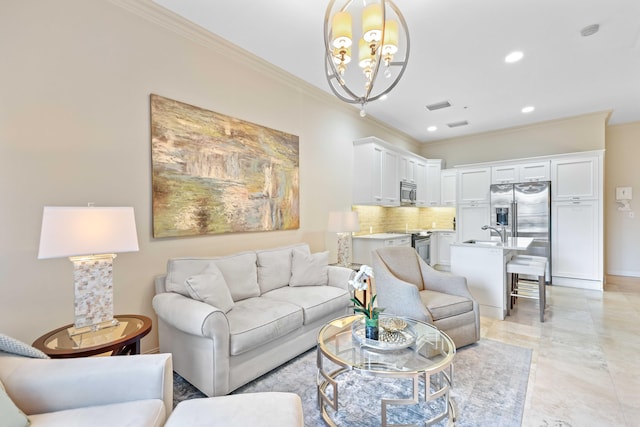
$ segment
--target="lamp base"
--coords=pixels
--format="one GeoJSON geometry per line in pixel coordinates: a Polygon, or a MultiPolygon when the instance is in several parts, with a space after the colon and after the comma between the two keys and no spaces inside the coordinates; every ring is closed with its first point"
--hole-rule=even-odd
{"type": "Polygon", "coordinates": [[[69,337],[73,337],[84,334],[114,327],[119,326],[120,322],[114,318],[114,319],[91,325],[78,328],[74,326],[67,328],[67,332],[69,337]]]}
{"type": "Polygon", "coordinates": [[[340,232],[342,233],[337,233],[338,237],[337,260],[337,264],[344,267],[349,267],[351,264],[351,233],[344,233],[340,232]]]}
{"type": "Polygon", "coordinates": [[[69,258],[74,266],[74,294],[75,298],[74,305],[75,314],[74,321],[74,329],[81,330],[96,328],[100,325],[114,321],[113,310],[112,264],[116,254],[103,254],[69,258]]]}

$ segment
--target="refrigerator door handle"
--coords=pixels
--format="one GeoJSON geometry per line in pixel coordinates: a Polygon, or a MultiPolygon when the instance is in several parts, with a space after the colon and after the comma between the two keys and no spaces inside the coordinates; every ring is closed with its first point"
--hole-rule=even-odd
{"type": "Polygon", "coordinates": [[[513,238],[517,238],[518,236],[518,227],[517,220],[518,216],[517,209],[517,203],[514,199],[511,204],[511,236],[513,238]]]}

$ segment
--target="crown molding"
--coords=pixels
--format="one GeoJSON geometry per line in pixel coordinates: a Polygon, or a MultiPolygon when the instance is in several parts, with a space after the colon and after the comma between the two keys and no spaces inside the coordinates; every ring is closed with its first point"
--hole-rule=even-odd
{"type": "Polygon", "coordinates": [[[359,116],[359,109],[354,105],[343,102],[333,95],[309,83],[249,52],[219,36],[203,28],[150,0],[107,0],[112,4],[166,29],[206,48],[218,55],[233,59],[275,79],[284,84],[329,106],[340,110],[359,120],[366,120],[371,124],[390,132],[402,135],[404,139],[413,143],[417,147],[419,142],[404,132],[388,125],[370,116],[363,118],[359,116]]]}

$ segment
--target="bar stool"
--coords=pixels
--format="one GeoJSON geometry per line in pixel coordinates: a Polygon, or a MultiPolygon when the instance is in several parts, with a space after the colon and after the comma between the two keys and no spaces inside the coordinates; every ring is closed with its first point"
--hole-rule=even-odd
{"type": "Polygon", "coordinates": [[[507,289],[509,302],[507,306],[507,313],[510,314],[513,304],[517,298],[526,298],[539,300],[540,316],[540,321],[544,323],[544,311],[546,307],[546,289],[545,285],[546,267],[547,261],[545,257],[532,256],[528,255],[519,255],[512,258],[507,264],[507,273],[511,274],[511,286],[507,289]],[[538,282],[519,278],[519,275],[537,276],[538,282]]]}

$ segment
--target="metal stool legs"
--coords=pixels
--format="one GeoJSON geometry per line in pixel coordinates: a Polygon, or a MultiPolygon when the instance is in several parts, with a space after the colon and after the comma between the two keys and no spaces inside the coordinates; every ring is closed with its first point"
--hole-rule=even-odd
{"type": "Polygon", "coordinates": [[[540,316],[540,321],[544,323],[544,311],[546,307],[546,290],[545,277],[547,260],[543,257],[520,255],[512,258],[507,264],[507,273],[511,273],[511,284],[508,297],[509,299],[507,310],[509,315],[517,298],[527,298],[539,300],[540,316]],[[524,275],[537,276],[537,283],[529,280],[520,279],[519,275],[524,275]]]}

